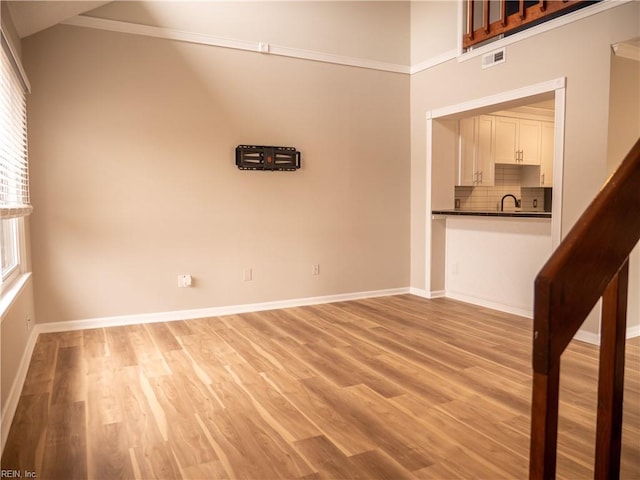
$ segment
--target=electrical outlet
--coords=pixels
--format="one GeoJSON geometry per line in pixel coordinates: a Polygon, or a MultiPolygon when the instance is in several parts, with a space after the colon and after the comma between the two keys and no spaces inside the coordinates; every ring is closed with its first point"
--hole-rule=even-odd
{"type": "Polygon", "coordinates": [[[243,281],[251,281],[252,279],[252,270],[251,268],[247,268],[243,270],[243,281]]]}
{"type": "Polygon", "coordinates": [[[178,275],[178,287],[181,288],[191,287],[192,285],[192,279],[191,275],[185,274],[181,274],[183,275],[178,275]]]}
{"type": "Polygon", "coordinates": [[[456,198],[455,201],[455,209],[460,209],[461,207],[461,202],[459,198],[456,198]]]}
{"type": "Polygon", "coordinates": [[[537,206],[537,199],[533,199],[533,207],[536,208],[537,206]]]}
{"type": "Polygon", "coordinates": [[[313,264],[312,267],[312,275],[316,276],[320,274],[319,264],[313,264]]]}

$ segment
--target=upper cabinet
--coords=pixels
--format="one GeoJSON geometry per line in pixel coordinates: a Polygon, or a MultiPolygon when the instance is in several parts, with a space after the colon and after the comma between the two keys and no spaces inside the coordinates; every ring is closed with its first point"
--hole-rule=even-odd
{"type": "Polygon", "coordinates": [[[524,119],[499,116],[495,118],[495,163],[499,163],[525,165],[540,165],[541,147],[541,128],[542,122],[537,120],[524,119]]]}
{"type": "Polygon", "coordinates": [[[495,164],[510,164],[522,166],[520,170],[520,186],[535,187],[553,187],[554,138],[555,130],[553,122],[541,119],[494,115],[481,115],[464,119],[459,120],[459,156],[456,174],[456,186],[493,186],[495,181],[495,164]]]}
{"type": "Polygon", "coordinates": [[[540,186],[547,187],[552,187],[553,185],[554,144],[554,138],[555,130],[553,122],[541,122],[541,139],[540,148],[541,152],[540,161],[540,186]]]}
{"type": "Polygon", "coordinates": [[[457,186],[492,186],[494,182],[494,146],[493,142],[495,126],[495,117],[487,115],[483,115],[475,117],[461,119],[459,123],[460,145],[457,175],[457,186]]]}

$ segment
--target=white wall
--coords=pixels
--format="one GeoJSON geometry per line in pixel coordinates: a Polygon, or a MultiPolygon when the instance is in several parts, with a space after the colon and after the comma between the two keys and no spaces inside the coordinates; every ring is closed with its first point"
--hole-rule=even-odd
{"type": "Polygon", "coordinates": [[[411,65],[416,66],[448,53],[453,53],[458,45],[458,2],[454,1],[433,1],[411,1],[411,65]]]}
{"type": "MultiPolygon", "coordinates": [[[[609,114],[608,143],[608,172],[612,173],[634,144],[640,137],[640,61],[618,56],[612,54],[611,63],[611,80],[609,114]]],[[[628,324],[633,334],[640,335],[640,246],[636,246],[630,258],[629,273],[628,324]]]]}
{"type": "MultiPolygon", "coordinates": [[[[36,322],[33,293],[33,285],[32,280],[28,279],[20,290],[11,295],[4,291],[2,300],[3,308],[0,320],[0,388],[1,436],[0,445],[4,445],[15,405],[9,395],[16,389],[20,389],[22,378],[26,373],[26,369],[29,360],[28,355],[29,342],[34,340],[33,331],[27,329],[27,318],[31,319],[32,323],[36,322]],[[9,297],[12,301],[8,302],[9,297]]],[[[0,14],[3,32],[7,34],[17,54],[21,54],[21,44],[14,27],[6,2],[0,2],[0,14]]],[[[26,218],[22,221],[25,223],[26,243],[21,260],[25,268],[25,272],[29,270],[31,261],[30,236],[29,230],[30,219],[26,218]]]]}
{"type": "MultiPolygon", "coordinates": [[[[566,99],[562,230],[565,234],[593,198],[607,177],[607,131],[608,127],[610,44],[634,37],[640,29],[640,3],[630,2],[507,46],[505,64],[483,70],[480,65],[480,56],[464,61],[452,60],[411,76],[411,153],[412,159],[411,198],[411,257],[412,261],[411,286],[417,289],[424,289],[425,277],[431,273],[425,271],[425,228],[428,217],[425,211],[426,199],[426,125],[425,112],[563,77],[567,78],[566,99]]],[[[590,332],[598,333],[598,322],[592,318],[583,326],[590,332]]],[[[432,183],[439,183],[439,178],[431,178],[432,183]]]]}
{"type": "MultiPolygon", "coordinates": [[[[69,26],[57,26],[23,40],[25,63],[33,88],[29,104],[31,177],[33,189],[33,241],[36,305],[40,323],[192,309],[409,287],[409,78],[405,75],[69,26]],[[234,147],[239,144],[296,146],[302,153],[302,169],[296,172],[240,172],[234,165],[234,147]],[[194,288],[177,289],[177,274],[193,274],[194,288]],[[253,281],[242,282],[242,274],[245,268],[253,269],[253,281]],[[311,264],[320,264],[320,276],[311,276],[311,264]]],[[[342,6],[336,5],[335,16],[342,16],[342,6]]]]}
{"type": "MultiPolygon", "coordinates": [[[[564,228],[566,232],[606,177],[605,146],[609,45],[638,33],[638,5],[633,2],[509,46],[507,64],[482,71],[477,58],[465,61],[453,60],[410,77],[396,75],[69,27],[57,27],[27,39],[28,62],[36,87],[30,103],[31,150],[34,168],[37,244],[36,290],[43,322],[274,299],[289,297],[402,286],[408,283],[408,107],[411,112],[411,183],[410,284],[424,289],[425,273],[425,111],[567,75],[568,80],[564,228]],[[265,180],[233,169],[229,164],[234,144],[246,142],[296,144],[303,150],[305,169],[265,180]],[[177,273],[194,273],[197,288],[177,291],[174,284],[177,273]],[[248,207],[288,205],[288,211],[266,216],[248,207]],[[238,283],[242,268],[254,267],[254,283],[238,283]],[[321,278],[307,278],[311,262],[323,265],[321,278]],[[136,194],[125,193],[124,188],[142,180],[142,190],[136,194]],[[105,292],[123,299],[117,308],[105,292]],[[296,281],[283,287],[279,279],[294,277],[296,281]],[[295,122],[280,112],[295,111],[295,122]],[[82,198],[81,206],[74,204],[73,194],[82,198]],[[255,238],[267,239],[256,248],[255,238]]],[[[451,51],[457,44],[458,3],[452,2],[329,2],[203,3],[114,3],[91,12],[90,16],[190,30],[398,63],[419,63],[451,51]]]]}
{"type": "Polygon", "coordinates": [[[446,223],[446,294],[450,297],[512,312],[520,315],[533,316],[533,287],[535,278],[552,251],[550,219],[489,218],[475,217],[448,217],[446,223]]]}
{"type": "Polygon", "coordinates": [[[175,30],[205,34],[224,38],[266,43],[298,49],[307,50],[405,65],[409,64],[410,20],[410,3],[393,1],[370,2],[354,1],[341,1],[335,2],[317,1],[189,2],[162,2],[112,2],[87,14],[93,17],[171,28],[175,30]]]}

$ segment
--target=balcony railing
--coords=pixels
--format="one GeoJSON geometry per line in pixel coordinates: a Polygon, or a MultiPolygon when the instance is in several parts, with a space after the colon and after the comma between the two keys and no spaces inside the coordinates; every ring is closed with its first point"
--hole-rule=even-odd
{"type": "Polygon", "coordinates": [[[466,14],[466,26],[463,41],[463,48],[468,49],[476,45],[501,35],[507,35],[570,12],[577,9],[598,2],[583,0],[537,0],[533,1],[517,0],[465,0],[466,14]]]}

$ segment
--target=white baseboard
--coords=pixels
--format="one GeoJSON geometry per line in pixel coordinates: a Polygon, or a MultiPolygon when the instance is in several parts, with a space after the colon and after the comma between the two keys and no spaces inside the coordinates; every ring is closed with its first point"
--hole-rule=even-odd
{"type": "Polygon", "coordinates": [[[462,294],[456,292],[446,291],[445,296],[452,299],[500,311],[532,319],[533,317],[533,311],[529,310],[484,299],[468,295],[462,294]]]}
{"type": "Polygon", "coordinates": [[[6,401],[0,414],[1,418],[0,427],[1,443],[0,455],[3,453],[10,429],[18,404],[19,400],[24,384],[38,335],[37,329],[33,328],[27,340],[26,346],[19,364],[17,372],[6,401]]]}
{"type": "Polygon", "coordinates": [[[626,337],[627,339],[632,338],[634,338],[640,336],[640,325],[634,325],[636,326],[629,327],[627,328],[626,337]]]}
{"type": "MultiPolygon", "coordinates": [[[[578,330],[574,338],[581,341],[595,345],[600,345],[601,338],[600,334],[582,330],[578,330]]],[[[640,325],[636,325],[627,328],[625,336],[626,339],[634,338],[640,336],[640,325]]]]}
{"type": "MultiPolygon", "coordinates": [[[[532,319],[533,317],[533,311],[510,306],[467,295],[461,294],[454,292],[447,291],[445,296],[453,299],[496,310],[521,316],[532,319]]],[[[576,332],[574,339],[595,345],[600,345],[600,334],[580,329],[576,332]]],[[[640,325],[636,325],[627,328],[626,334],[626,338],[632,338],[640,336],[640,325]]],[[[427,298],[438,298],[432,296],[427,298]]]]}
{"type": "Polygon", "coordinates": [[[446,297],[446,294],[445,290],[438,290],[430,292],[430,296],[429,298],[433,299],[438,298],[442,298],[446,297]]]}
{"type": "Polygon", "coordinates": [[[428,299],[440,298],[445,296],[445,290],[432,291],[428,291],[423,289],[419,289],[414,287],[409,287],[409,293],[413,295],[428,299]]]}
{"type": "Polygon", "coordinates": [[[580,341],[594,345],[600,345],[600,335],[592,332],[580,329],[576,333],[573,338],[580,341]]]}
{"type": "Polygon", "coordinates": [[[412,295],[414,295],[422,298],[429,299],[431,298],[430,292],[426,290],[417,288],[415,287],[410,287],[408,292],[412,295]]]}
{"type": "Polygon", "coordinates": [[[295,307],[362,299],[385,296],[398,295],[410,293],[410,288],[401,288],[341,294],[258,303],[185,310],[107,317],[79,320],[39,324],[35,327],[39,333],[47,333],[137,324],[161,322],[202,318],[295,307]]]}

